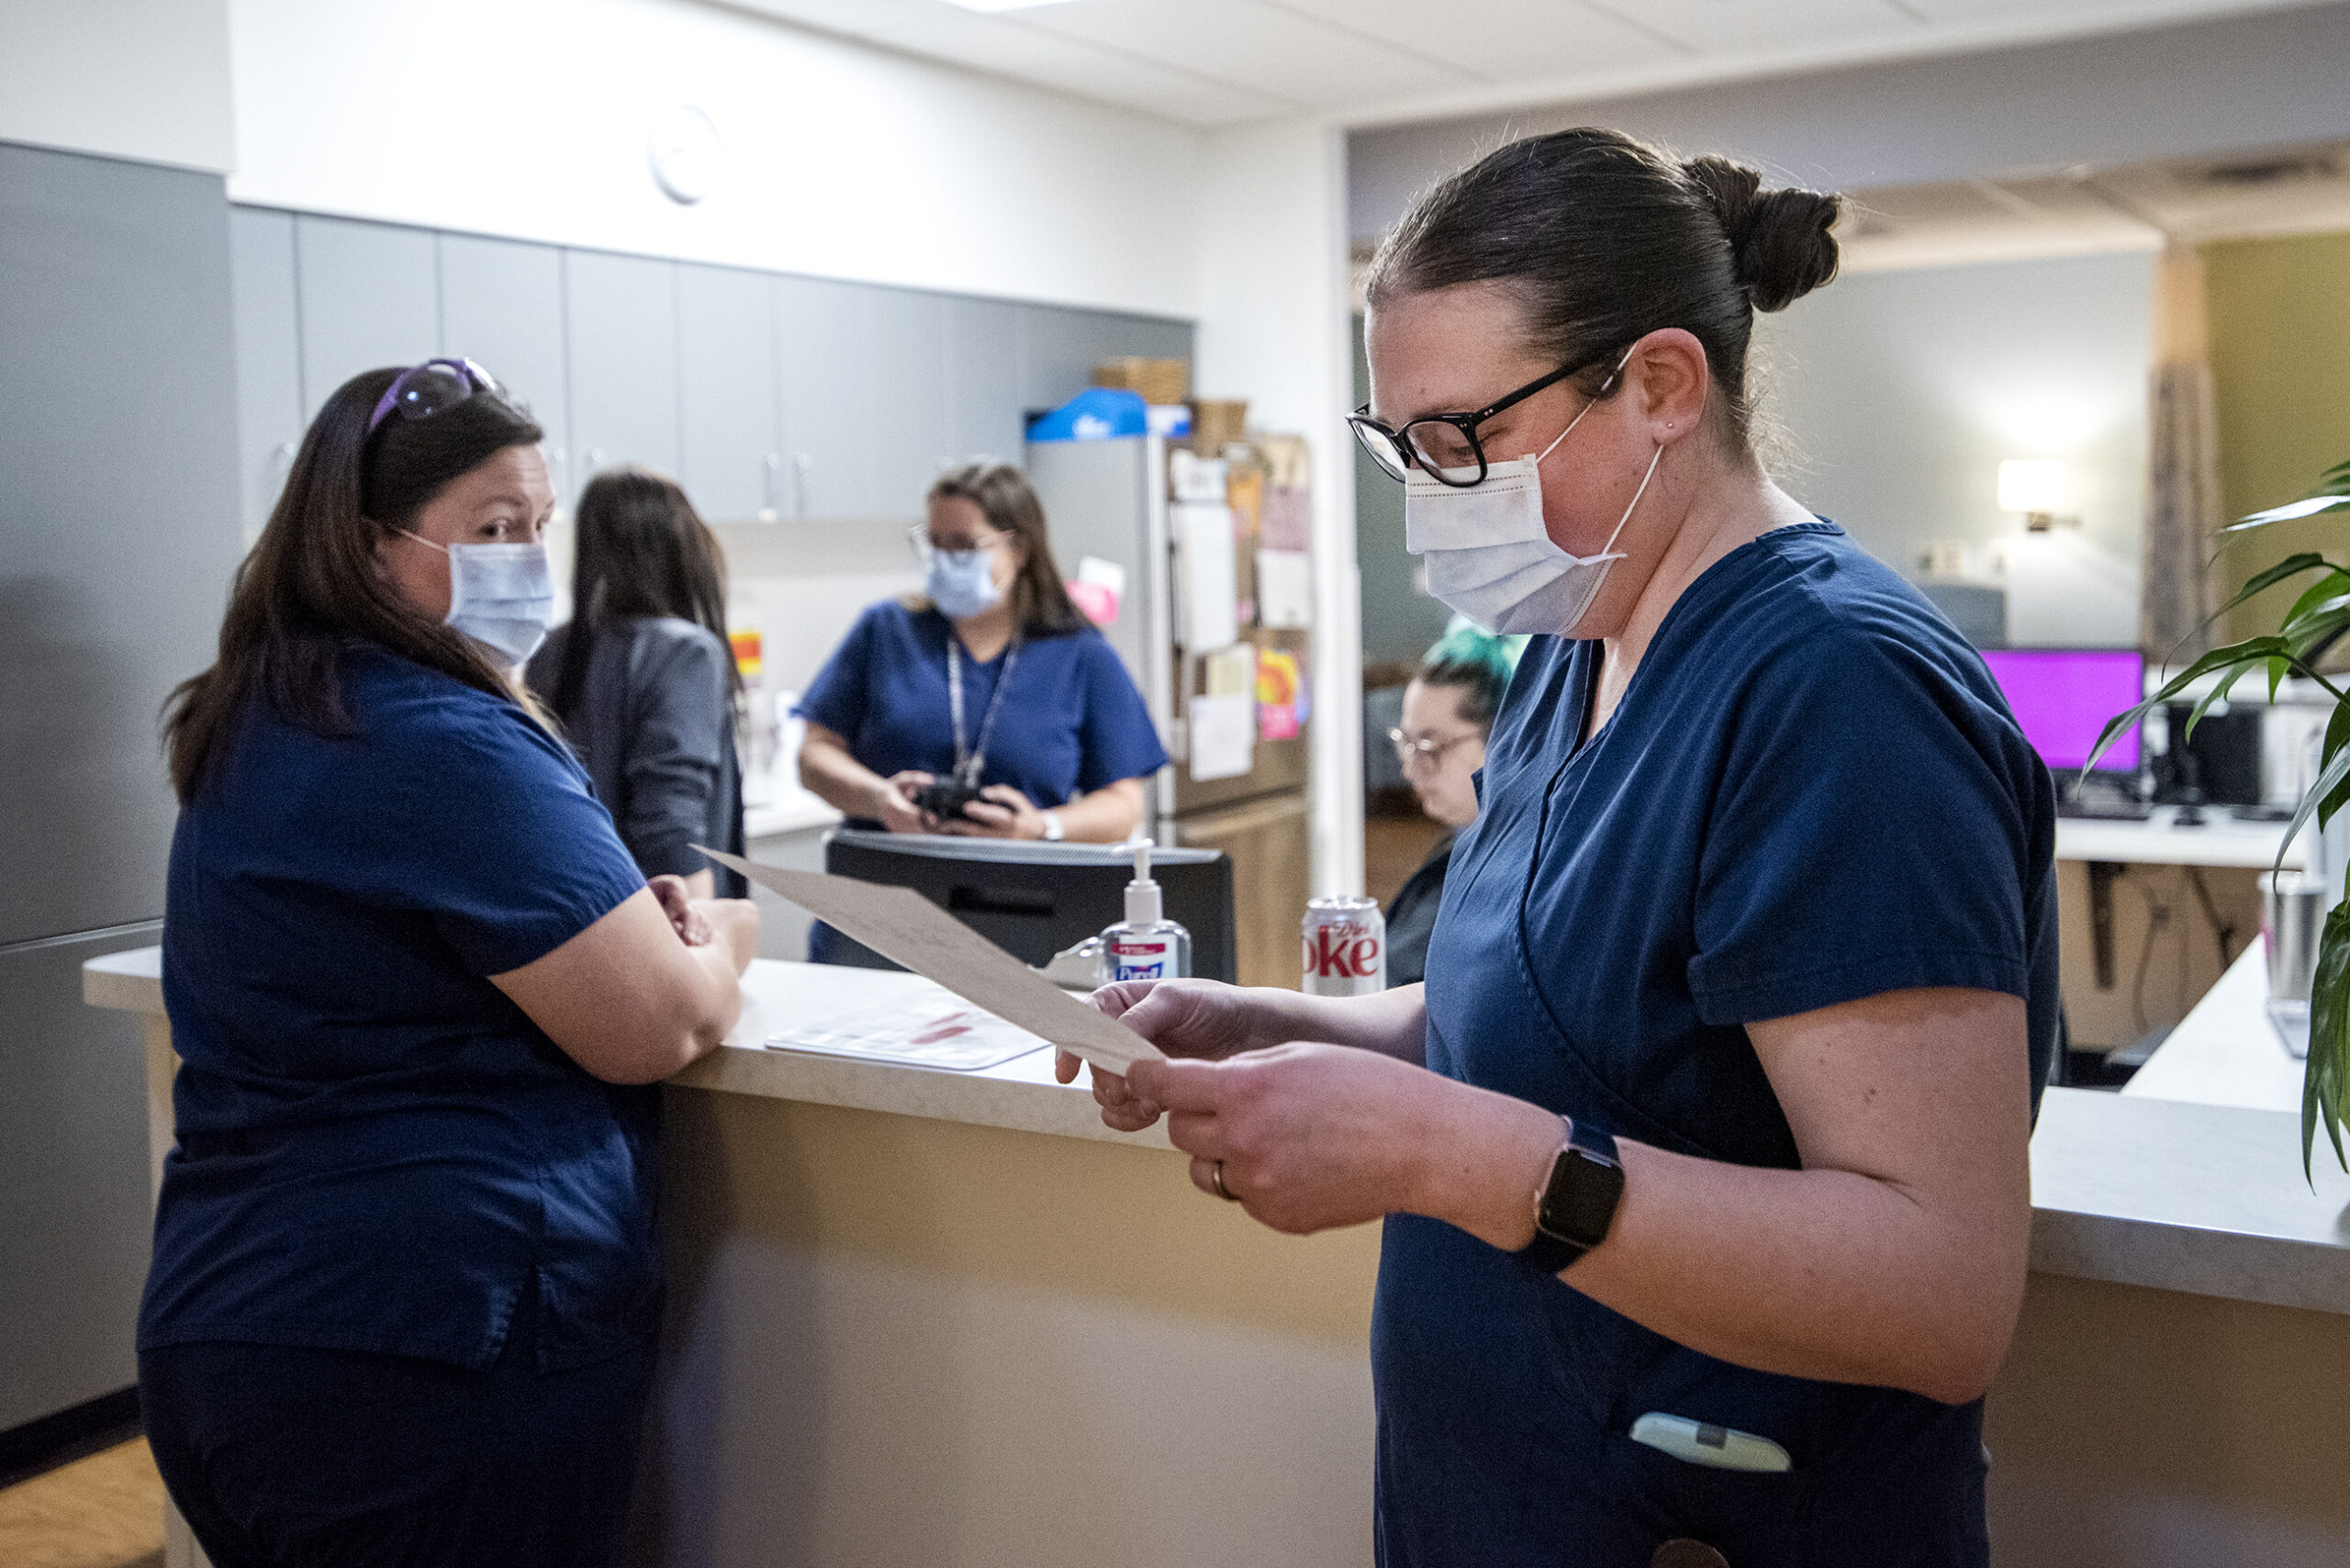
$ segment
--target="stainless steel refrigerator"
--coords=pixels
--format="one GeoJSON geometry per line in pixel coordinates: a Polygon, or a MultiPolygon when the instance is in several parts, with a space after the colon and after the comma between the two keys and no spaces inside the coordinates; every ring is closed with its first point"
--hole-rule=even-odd
{"type": "Polygon", "coordinates": [[[133,1326],[151,1238],[145,1074],[137,1020],[84,1005],[79,968],[88,958],[158,941],[173,804],[158,748],[157,713],[172,685],[208,663],[239,543],[227,196],[218,176],[0,143],[0,1448],[29,1451],[81,1417],[122,1410],[135,1376],[133,1326]]]}
{"type": "MultiPolygon", "coordinates": [[[[1147,793],[1147,828],[1163,843],[1225,850],[1234,861],[1240,983],[1295,987],[1299,980],[1299,925],[1309,886],[1306,730],[1254,741],[1246,770],[1212,778],[1195,777],[1192,717],[1210,678],[1208,661],[1218,650],[1186,646],[1178,584],[1183,565],[1169,481],[1169,442],[1157,436],[1028,442],[1026,469],[1044,504],[1057,560],[1065,576],[1077,577],[1088,557],[1112,565],[1124,577],[1116,618],[1101,629],[1137,681],[1172,760],[1147,793]]],[[[1252,593],[1237,613],[1233,641],[1298,662],[1310,690],[1314,666],[1306,631],[1258,625],[1252,593]]],[[[1253,554],[1253,542],[1243,538],[1235,548],[1245,563],[1253,554]]]]}

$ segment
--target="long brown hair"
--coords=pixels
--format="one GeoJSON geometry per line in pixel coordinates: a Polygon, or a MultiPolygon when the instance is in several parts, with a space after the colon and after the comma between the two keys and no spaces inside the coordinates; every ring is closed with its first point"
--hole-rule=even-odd
{"type": "Polygon", "coordinates": [[[485,389],[427,419],[391,417],[370,436],[369,417],[399,370],[385,367],[353,376],[330,397],[308,428],[268,522],[236,573],[213,666],[176,687],[166,705],[162,728],[173,786],[183,804],[193,800],[219,759],[249,703],[261,700],[289,722],[326,734],[349,734],[356,728],[343,699],[340,666],[344,648],[354,641],[371,642],[481,691],[514,699],[516,689],[471,638],[409,608],[378,570],[375,553],[386,530],[405,528],[448,484],[508,447],[538,444],[543,433],[529,415],[485,389]]]}
{"type": "MultiPolygon", "coordinates": [[[[575,513],[574,614],[546,700],[566,722],[580,699],[597,631],[609,620],[624,617],[673,617],[699,623],[726,644],[726,581],[722,549],[678,485],[660,474],[625,467],[599,474],[586,486],[575,513]]],[[[727,662],[731,689],[740,698],[741,676],[730,656],[727,662]]]]}
{"type": "MultiPolygon", "coordinates": [[[[961,465],[939,476],[926,499],[964,499],[978,506],[990,529],[1017,535],[1024,545],[1024,561],[1008,592],[1015,625],[1026,633],[1049,635],[1081,630],[1091,625],[1070,599],[1052,553],[1042,502],[1020,468],[1000,462],[984,458],[961,465]]],[[[916,595],[907,602],[914,609],[934,609],[927,598],[916,595]]]]}

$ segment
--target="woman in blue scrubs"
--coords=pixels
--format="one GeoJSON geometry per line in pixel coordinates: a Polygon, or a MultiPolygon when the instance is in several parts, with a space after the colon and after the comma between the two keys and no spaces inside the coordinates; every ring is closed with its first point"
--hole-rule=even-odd
{"type": "Polygon", "coordinates": [[[947,472],[934,485],[913,544],[927,571],[923,595],[868,607],[794,710],[808,722],[800,762],[802,782],[860,826],[898,832],[1107,843],[1123,841],[1141,820],[1144,779],[1168,761],[1141,695],[1111,646],[1073,606],[1052,554],[1041,502],[1021,471],[1005,464],[979,460],[947,472]],[[946,813],[924,806],[924,790],[952,781],[978,790],[976,798],[946,813]]]}
{"type": "Polygon", "coordinates": [[[2020,1310],[2030,1217],[2027,1140],[2057,1028],[2053,788],[1978,658],[1906,582],[1776,487],[1751,454],[1744,371],[1751,322],[1833,276],[1835,198],[1762,188],[1752,172],[1714,158],[1683,162],[1606,130],[1575,129],[1515,142],[1435,188],[1386,240],[1370,274],[1371,404],[1356,418],[1365,446],[1406,486],[1407,543],[1447,602],[1495,631],[1533,633],[1488,745],[1479,818],[1455,846],[1423,985],[1352,1000],[1179,982],[1107,988],[1102,1004],[1181,1058],[1094,1078],[1110,1126],[1135,1129],[1164,1114],[1199,1185],[1287,1232],[1384,1219],[1373,1333],[1379,1560],[1392,1568],[1729,1562],[1734,1568],[1977,1568],[1986,1561],[1981,1406],[2020,1310]]]}
{"type": "Polygon", "coordinates": [[[747,902],[690,900],[680,879],[643,877],[578,764],[515,682],[553,608],[542,532],[554,506],[535,425],[470,361],[362,374],[328,398],[233,588],[215,665],[174,693],[166,735],[181,809],[169,868],[162,984],[181,1067],[139,1336],[141,1417],[163,1481],[216,1568],[402,1562],[579,1568],[616,1559],[662,1303],[654,1221],[660,1081],[713,1047],[735,1019],[758,921],[747,902]]]}

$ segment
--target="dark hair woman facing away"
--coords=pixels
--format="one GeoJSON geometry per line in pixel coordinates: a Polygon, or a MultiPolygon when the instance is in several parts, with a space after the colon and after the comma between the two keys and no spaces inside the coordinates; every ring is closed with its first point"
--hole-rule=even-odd
{"type": "Polygon", "coordinates": [[[404,1562],[573,1568],[613,1560],[632,1473],[662,1294],[653,1212],[659,1081],[713,1047],[734,1021],[758,922],[748,902],[691,900],[677,877],[646,883],[567,748],[549,732],[510,673],[541,638],[552,596],[541,534],[554,504],[534,423],[471,361],[362,374],[330,396],[304,439],[274,511],[236,578],[214,666],[178,689],[165,724],[180,811],[169,870],[162,980],[176,1051],[176,1146],[166,1160],[139,1338],[141,1414],[160,1472],[216,1568],[404,1562]]]}
{"type": "Polygon", "coordinates": [[[1372,1331],[1378,1558],[1386,1568],[1731,1563],[1736,1568],[1982,1568],[1987,1561],[1982,1397],[2005,1355],[2024,1293],[2031,1220],[2028,1140],[2057,1024],[2053,788],[1980,659],[1908,583],[1776,486],[1751,448],[1745,367],[1752,323],[1833,278],[1835,196],[1763,187],[1753,170],[1583,128],[1514,141],[1428,191],[1384,241],[1367,278],[1370,403],[1352,417],[1362,447],[1404,490],[1407,535],[1437,596],[1488,631],[1531,635],[1486,740],[1478,813],[1453,844],[1420,985],[1341,999],[1184,981],[1103,988],[1096,999],[1171,1053],[1232,1060],[1144,1060],[1093,1083],[1113,1127],[1168,1123],[1198,1186],[1291,1233],[1384,1218],[1372,1331]]]}
{"type": "Polygon", "coordinates": [[[691,846],[699,842],[740,855],[744,833],[734,702],[742,686],[725,637],[725,581],[722,549],[678,485],[649,471],[620,470],[598,475],[582,492],[576,517],[574,615],[529,662],[528,681],[558,717],[639,868],[648,876],[680,875],[698,896],[744,897],[740,875],[708,864],[691,846]]]}

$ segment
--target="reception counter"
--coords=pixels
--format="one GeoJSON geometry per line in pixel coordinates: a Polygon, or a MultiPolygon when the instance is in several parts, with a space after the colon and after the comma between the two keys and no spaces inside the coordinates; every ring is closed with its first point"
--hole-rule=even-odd
{"type": "MultiPolygon", "coordinates": [[[[726,1046],[671,1081],[665,1201],[673,1292],[632,1560],[676,1564],[956,1565],[1359,1565],[1370,1562],[1372,1414],[1366,1353],[1377,1228],[1281,1238],[1195,1191],[1163,1136],[1109,1133],[1083,1089],[1053,1083],[1048,1051],[965,1075],[766,1049],[775,1029],[932,990],[916,977],[761,960],[745,979],[750,1004],[726,1046]]],[[[2314,1193],[2300,1175],[2297,1117],[2282,1113],[2056,1089],[2049,1093],[2033,1147],[2033,1272],[2015,1350],[1989,1404],[1993,1527],[2001,1565],[2338,1564],[2350,1560],[2350,1499],[2337,1450],[2350,1406],[2350,1179],[2321,1166],[2314,1193]]],[[[90,1002],[147,1014],[158,1155],[168,1144],[170,1054],[152,948],[93,962],[84,978],[90,1002]]]]}

